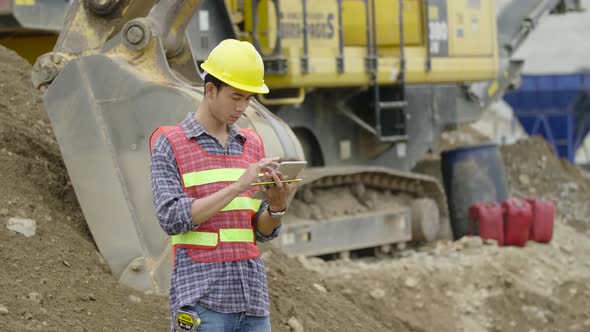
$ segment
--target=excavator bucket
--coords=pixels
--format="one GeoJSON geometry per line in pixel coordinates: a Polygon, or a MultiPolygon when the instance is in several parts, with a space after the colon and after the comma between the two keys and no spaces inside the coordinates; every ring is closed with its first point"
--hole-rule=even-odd
{"type": "MultiPolygon", "coordinates": [[[[158,223],[153,206],[150,179],[150,152],[148,146],[149,136],[158,126],[178,124],[188,113],[195,111],[202,99],[202,88],[197,88],[180,79],[169,67],[159,35],[148,20],[136,19],[122,29],[126,36],[116,35],[108,45],[91,55],[70,59],[44,93],[44,102],[77,196],[96,244],[115,276],[122,284],[141,290],[153,290],[158,293],[164,293],[168,290],[171,265],[170,252],[171,245],[158,223]],[[140,48],[135,35],[128,30],[133,30],[143,36],[140,48]]],[[[277,142],[266,144],[266,153],[286,159],[303,159],[303,151],[291,129],[258,104],[253,101],[238,125],[242,127],[251,127],[258,131],[266,142],[277,142]]]]}

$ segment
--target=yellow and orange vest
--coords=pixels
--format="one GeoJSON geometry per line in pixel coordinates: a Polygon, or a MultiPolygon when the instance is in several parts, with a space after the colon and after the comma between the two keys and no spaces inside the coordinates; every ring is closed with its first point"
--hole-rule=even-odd
{"type": "MultiPolygon", "coordinates": [[[[150,151],[157,140],[162,134],[167,137],[172,147],[176,160],[184,192],[190,197],[197,199],[213,194],[239,178],[250,164],[258,161],[264,157],[264,146],[259,136],[252,129],[240,129],[241,133],[247,138],[243,148],[243,152],[240,156],[217,155],[208,154],[194,139],[188,139],[181,126],[163,126],[155,130],[150,137],[150,151]]],[[[189,232],[172,236],[173,253],[178,248],[186,248],[190,257],[195,261],[204,262],[216,262],[242,260],[259,257],[260,253],[257,246],[251,220],[260,207],[262,201],[251,197],[256,190],[254,187],[235,198],[218,213],[194,230],[189,232]]]]}

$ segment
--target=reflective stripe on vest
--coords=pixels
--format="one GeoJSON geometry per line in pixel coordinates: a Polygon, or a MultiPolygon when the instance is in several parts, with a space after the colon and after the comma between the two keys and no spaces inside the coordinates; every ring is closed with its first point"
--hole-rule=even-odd
{"type": "MultiPolygon", "coordinates": [[[[217,182],[230,181],[235,181],[239,179],[245,171],[245,169],[239,168],[221,168],[219,169],[214,169],[196,172],[186,173],[182,175],[185,188],[186,187],[204,185],[217,182]]],[[[247,197],[236,197],[226,206],[220,211],[250,210],[258,213],[261,204],[261,200],[247,197]]]]}
{"type": "MultiPolygon", "coordinates": [[[[189,187],[194,186],[203,185],[216,182],[229,181],[236,181],[242,176],[246,169],[238,168],[221,168],[219,169],[214,169],[203,171],[198,172],[194,172],[183,174],[183,180],[185,187],[189,187]]],[[[261,177],[265,174],[259,172],[258,176],[261,177]]]]}
{"type": "Polygon", "coordinates": [[[245,171],[245,169],[237,168],[221,168],[219,169],[214,169],[202,171],[183,174],[183,178],[184,186],[187,187],[202,185],[218,182],[227,181],[237,181],[242,175],[245,171]]]}
{"type": "Polygon", "coordinates": [[[260,208],[262,201],[258,199],[254,199],[249,197],[236,197],[226,206],[220,211],[250,210],[256,213],[260,208]]]}
{"type": "Polygon", "coordinates": [[[254,235],[252,229],[236,229],[219,229],[219,238],[216,232],[207,232],[193,231],[172,236],[172,245],[192,245],[216,247],[218,244],[218,237],[220,242],[254,242],[254,235]]]}

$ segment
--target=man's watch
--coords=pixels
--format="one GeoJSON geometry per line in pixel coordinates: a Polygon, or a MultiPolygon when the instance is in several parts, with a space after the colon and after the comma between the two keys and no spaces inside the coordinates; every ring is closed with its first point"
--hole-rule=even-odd
{"type": "Polygon", "coordinates": [[[270,208],[270,204],[267,209],[267,210],[269,214],[272,218],[279,218],[286,214],[286,208],[280,211],[272,211],[270,208]]]}

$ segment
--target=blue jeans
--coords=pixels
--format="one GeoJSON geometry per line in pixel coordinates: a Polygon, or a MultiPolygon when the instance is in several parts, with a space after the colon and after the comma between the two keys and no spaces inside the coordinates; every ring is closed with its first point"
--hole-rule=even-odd
{"type": "Polygon", "coordinates": [[[240,331],[249,332],[271,332],[270,317],[265,317],[249,316],[244,313],[221,313],[210,310],[197,304],[189,307],[191,309],[197,312],[201,319],[201,323],[196,332],[207,332],[211,331],[216,332],[236,332],[240,331]]]}

